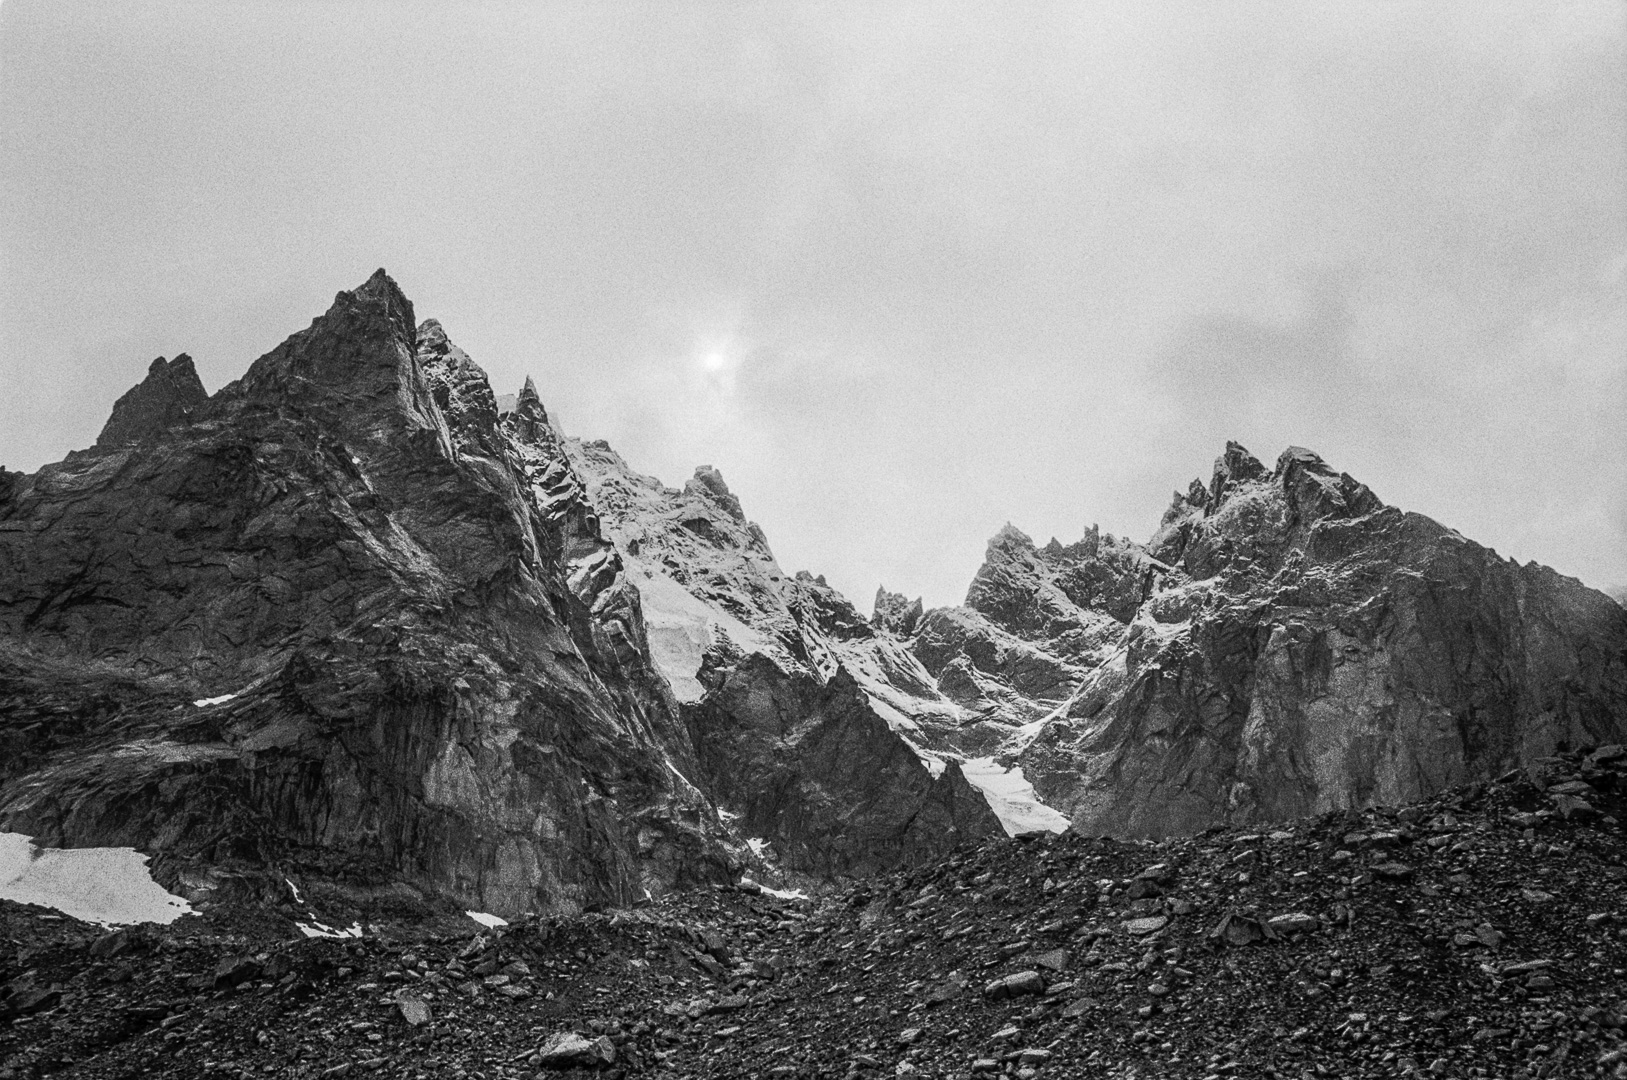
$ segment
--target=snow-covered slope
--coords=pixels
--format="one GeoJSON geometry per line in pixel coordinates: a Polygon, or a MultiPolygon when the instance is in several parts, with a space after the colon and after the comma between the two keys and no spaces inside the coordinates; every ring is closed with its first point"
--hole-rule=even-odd
{"type": "MultiPolygon", "coordinates": [[[[865,705],[938,783],[953,766],[952,784],[969,781],[1007,832],[1066,827],[1066,819],[1043,805],[1013,763],[998,764],[993,753],[1018,751],[1005,722],[1010,715],[1031,719],[1017,696],[1005,695],[1010,708],[999,710],[956,699],[954,681],[942,682],[923,660],[932,650],[912,649],[908,632],[922,625],[919,602],[880,598],[897,610],[870,621],[822,579],[805,572],[788,574],[777,564],[762,530],[749,520],[717,470],[705,465],[679,490],[636,472],[604,442],[569,442],[572,463],[641,596],[652,653],[680,701],[695,706],[705,698],[708,657],[722,667],[744,656],[760,656],[785,677],[823,688],[840,672],[862,693],[865,705]]],[[[983,619],[977,612],[940,615],[934,633],[958,618],[983,619]]]]}
{"type": "Polygon", "coordinates": [[[785,868],[825,873],[856,872],[897,861],[925,858],[962,840],[999,829],[999,820],[958,769],[959,755],[942,756],[936,729],[960,722],[962,710],[938,693],[930,675],[897,638],[876,628],[821,578],[781,570],[760,527],[751,522],[717,470],[703,466],[679,489],[632,470],[605,442],[568,442],[573,469],[640,597],[651,655],[668,681],[702,753],[700,785],[719,794],[736,827],[785,868]]]}
{"type": "Polygon", "coordinates": [[[1369,489],[1306,450],[1291,447],[1270,470],[1234,442],[1216,462],[1212,478],[1180,492],[1146,545],[1090,529],[1078,542],[1039,544],[1009,524],[993,538],[963,606],[931,610],[882,589],[868,621],[819,577],[785,573],[716,470],[704,467],[679,491],[632,472],[604,443],[571,444],[572,459],[645,601],[655,650],[676,693],[690,703],[705,701],[717,669],[757,655],[783,674],[824,686],[840,673],[935,778],[950,767],[980,792],[1008,833],[1044,828],[1153,835],[1426,796],[1445,784],[1485,776],[1565,744],[1627,735],[1627,619],[1602,596],[1540,567],[1511,564],[1427,519],[1386,507],[1369,489]]]}

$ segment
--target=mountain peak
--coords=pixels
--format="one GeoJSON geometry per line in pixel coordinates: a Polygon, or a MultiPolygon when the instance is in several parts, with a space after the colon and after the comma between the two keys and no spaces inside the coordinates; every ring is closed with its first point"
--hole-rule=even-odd
{"type": "Polygon", "coordinates": [[[380,267],[360,286],[351,292],[357,298],[382,299],[388,302],[398,302],[411,306],[397,284],[390,276],[384,268],[380,267]]]}
{"type": "Polygon", "coordinates": [[[512,409],[508,414],[508,419],[516,436],[525,442],[535,442],[552,431],[552,425],[532,378],[528,375],[514,401],[512,409]]]}
{"type": "Polygon", "coordinates": [[[429,348],[439,351],[443,351],[450,346],[449,340],[441,324],[436,319],[430,318],[419,325],[416,332],[417,340],[420,348],[429,348]]]}
{"type": "Polygon", "coordinates": [[[381,320],[387,325],[391,334],[400,338],[410,350],[415,346],[417,329],[412,303],[383,268],[379,268],[363,283],[353,290],[338,292],[329,310],[314,323],[313,327],[326,323],[339,327],[348,322],[381,320]]]}
{"type": "Polygon", "coordinates": [[[879,586],[876,594],[871,622],[877,628],[887,630],[902,637],[907,637],[915,631],[924,613],[923,601],[920,597],[910,601],[901,593],[890,593],[884,586],[879,586]]]}
{"type": "Polygon", "coordinates": [[[1315,518],[1334,517],[1358,517],[1383,507],[1384,503],[1364,484],[1328,465],[1320,455],[1303,447],[1289,446],[1279,457],[1272,475],[1280,482],[1294,509],[1303,517],[1315,518]]]}
{"type": "Polygon", "coordinates": [[[988,546],[989,551],[1006,550],[1013,548],[1034,549],[1033,539],[1008,521],[990,540],[988,546]]]}
{"type": "Polygon", "coordinates": [[[1215,462],[1209,489],[1209,505],[1217,508],[1230,491],[1240,484],[1263,479],[1269,474],[1263,464],[1238,442],[1228,441],[1224,452],[1215,462]]]}
{"type": "Polygon", "coordinates": [[[152,362],[144,379],[118,399],[95,444],[99,448],[146,440],[158,434],[166,428],[191,416],[208,398],[191,358],[183,352],[170,361],[160,356],[152,362]]]}
{"type": "Polygon", "coordinates": [[[411,366],[418,333],[411,303],[382,269],[356,289],[337,293],[331,307],[308,327],[257,360],[227,395],[302,401],[309,406],[341,398],[349,415],[364,401],[388,397],[411,401],[413,394],[411,366]]]}
{"type": "Polygon", "coordinates": [[[693,478],[684,485],[685,494],[700,495],[718,504],[737,520],[744,520],[743,509],[738,498],[731,492],[719,471],[711,465],[701,465],[696,468],[693,478]]]}

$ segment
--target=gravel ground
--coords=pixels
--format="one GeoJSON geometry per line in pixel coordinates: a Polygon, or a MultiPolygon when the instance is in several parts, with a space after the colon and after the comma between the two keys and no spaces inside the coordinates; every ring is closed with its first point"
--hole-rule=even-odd
{"type": "Polygon", "coordinates": [[[1627,752],[1604,747],[1403,809],[1335,814],[1262,833],[1222,832],[1152,844],[1043,833],[987,843],[908,873],[859,882],[808,901],[778,899],[746,887],[691,892],[632,910],[533,921],[489,932],[458,919],[375,923],[361,940],[294,940],[286,918],[226,911],[112,933],[21,904],[0,907],[0,1080],[42,1076],[526,1078],[535,1076],[740,1077],[1627,1077],[1627,837],[1627,752]]]}

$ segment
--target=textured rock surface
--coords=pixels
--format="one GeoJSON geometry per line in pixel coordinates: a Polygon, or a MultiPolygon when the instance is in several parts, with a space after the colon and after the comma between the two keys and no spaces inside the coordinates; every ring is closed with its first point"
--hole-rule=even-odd
{"type": "MultiPolygon", "coordinates": [[[[489,932],[463,917],[375,919],[360,940],[303,939],[286,920],[219,910],[158,926],[109,931],[0,899],[0,939],[27,944],[0,952],[0,1067],[11,1079],[171,1077],[551,1077],[550,1064],[581,1064],[566,1077],[676,1078],[897,1077],[1100,1080],[1221,1078],[1627,1078],[1627,881],[1621,821],[1627,818],[1627,759],[1596,754],[1545,761],[1529,772],[1395,810],[1333,813],[1262,833],[1235,829],[1147,844],[1068,835],[997,839],[815,899],[784,898],[749,887],[676,892],[640,910],[532,920],[489,932]],[[1556,814],[1554,788],[1591,787],[1598,814],[1586,819],[1556,814]],[[432,1011],[431,1025],[414,1026],[408,1001],[432,1011]],[[585,1071],[613,1059],[613,1073],[585,1071]]],[[[323,920],[349,925],[350,910],[322,907],[323,920]]]]}
{"type": "Polygon", "coordinates": [[[715,469],[702,466],[680,491],[635,473],[603,442],[571,443],[573,458],[641,596],[654,654],[677,694],[700,761],[694,783],[716,796],[743,836],[766,842],[764,854],[782,869],[820,875],[866,873],[939,855],[959,842],[1001,831],[983,796],[969,785],[957,766],[924,754],[909,736],[919,729],[890,703],[930,710],[939,699],[929,676],[892,634],[879,631],[820,577],[782,572],[762,535],[715,469]]]}
{"type": "Polygon", "coordinates": [[[499,914],[613,901],[728,872],[720,827],[705,797],[674,778],[693,758],[665,684],[648,661],[637,604],[550,428],[523,407],[502,428],[485,375],[432,324],[416,329],[410,304],[382,271],[201,406],[189,362],[158,367],[120,405],[97,450],[9,481],[0,513],[0,705],[5,741],[0,826],[61,846],[132,845],[157,853],[160,877],[205,897],[228,865],[306,865],[368,880],[396,877],[499,914]]]}
{"type": "Polygon", "coordinates": [[[900,636],[908,636],[915,631],[924,612],[921,597],[911,601],[901,594],[891,593],[881,586],[878,590],[873,606],[872,625],[900,636]]]}
{"type": "Polygon", "coordinates": [[[963,609],[927,612],[913,648],[947,694],[1007,728],[1001,751],[1019,762],[1041,796],[1086,832],[1140,835],[1191,832],[1216,824],[1280,820],[1342,807],[1405,803],[1455,784],[1486,779],[1567,745],[1620,741],[1627,732],[1627,613],[1603,595],[1538,565],[1516,565],[1427,518],[1385,506],[1371,490],[1306,450],[1291,447],[1270,470],[1234,442],[1217,462],[1211,480],[1179,493],[1146,547],[1090,533],[1080,544],[1040,548],[1009,528],[995,538],[963,609]]]}
{"type": "MultiPolygon", "coordinates": [[[[1457,783],[1487,778],[1562,747],[1627,734],[1627,618],[1605,597],[1542,567],[1514,565],[1426,518],[1386,507],[1369,488],[1296,447],[1269,469],[1236,443],[1228,445],[1207,482],[1193,480],[1145,545],[1090,529],[1078,543],[1039,545],[1010,525],[993,538],[963,607],[927,611],[882,588],[868,624],[818,577],[784,574],[716,470],[701,469],[680,493],[631,472],[604,444],[571,444],[578,470],[645,600],[656,659],[708,739],[735,739],[724,762],[796,762],[767,716],[827,717],[814,692],[845,671],[889,728],[937,776],[952,768],[982,791],[1009,833],[1071,821],[1084,831],[1154,836],[1418,798],[1457,783]]],[[[724,783],[732,809],[780,805],[713,772],[701,784],[724,783]]],[[[765,813],[753,809],[741,828],[789,852],[765,813]]],[[[845,865],[804,845],[798,857],[808,869],[845,865]]],[[[853,794],[828,805],[856,806],[853,794]]]]}
{"type": "Polygon", "coordinates": [[[410,304],[382,271],[209,399],[186,357],[159,362],[117,406],[96,447],[28,476],[0,470],[0,826],[57,846],[133,846],[154,854],[160,880],[195,900],[280,887],[272,870],[291,868],[351,887],[420,892],[499,914],[613,903],[738,872],[749,848],[775,869],[819,875],[867,873],[939,856],[962,840],[1043,828],[1156,836],[1410,799],[1501,773],[1565,746],[1627,739],[1627,609],[1543,567],[1510,563],[1429,519],[1385,506],[1367,487],[1296,447],[1269,469],[1236,443],[1174,502],[1146,546],[1091,530],[1077,543],[1039,545],[1010,525],[993,538],[963,607],[932,610],[881,589],[869,620],[817,576],[785,573],[717,470],[704,466],[678,490],[632,471],[606,444],[564,438],[530,382],[506,399],[433,320],[417,327],[410,304]]]}
{"type": "Polygon", "coordinates": [[[145,380],[119,398],[96,443],[98,449],[159,437],[172,425],[184,422],[206,402],[208,396],[189,356],[181,354],[169,362],[162,357],[153,360],[145,380]]]}
{"type": "Polygon", "coordinates": [[[280,888],[266,869],[299,867],[384,888],[394,881],[497,914],[618,902],[735,872],[756,837],[781,869],[817,874],[866,872],[928,857],[1000,829],[984,800],[951,765],[923,755],[876,710],[889,707],[860,684],[919,708],[948,707],[902,642],[877,630],[820,578],[784,575],[717,470],[702,466],[680,491],[635,474],[604,444],[570,445],[550,419],[532,383],[499,400],[479,366],[432,320],[415,327],[411,305],[382,271],[213,397],[207,398],[188,359],[159,363],[119,404],[97,447],[30,476],[0,475],[0,809],[0,826],[55,846],[129,845],[157,854],[158,877],[195,900],[280,888]]]}

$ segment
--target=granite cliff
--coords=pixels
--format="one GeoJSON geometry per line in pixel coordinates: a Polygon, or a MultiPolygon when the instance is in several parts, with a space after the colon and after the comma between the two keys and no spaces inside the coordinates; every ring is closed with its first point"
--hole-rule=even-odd
{"type": "MultiPolygon", "coordinates": [[[[986,805],[956,777],[936,777],[828,666],[751,667],[776,698],[769,716],[715,658],[701,678],[729,685],[692,716],[679,711],[691,684],[662,673],[671,633],[658,623],[653,657],[638,575],[601,531],[600,514],[530,381],[502,410],[482,370],[431,320],[417,325],[411,304],[382,270],[210,398],[187,357],[155,361],[143,382],[120,399],[95,446],[30,475],[0,473],[0,827],[57,847],[129,845],[153,854],[159,879],[191,898],[281,895],[281,876],[409,901],[436,897],[499,914],[623,904],[683,885],[737,876],[758,833],[781,844],[784,869],[826,873],[877,869],[926,856],[994,826],[986,805]],[[773,771],[738,770],[740,752],[777,760],[773,771]]],[[[727,505],[720,478],[696,497],[727,505]]]]}
{"type": "Polygon", "coordinates": [[[195,898],[240,885],[233,868],[296,868],[374,886],[400,883],[487,910],[518,911],[620,901],[729,872],[725,836],[705,798],[674,778],[694,762],[662,681],[645,658],[637,603],[576,491],[549,478],[569,465],[520,415],[501,426],[485,375],[431,323],[416,327],[411,305],[382,270],[209,399],[185,358],[155,363],[144,382],[121,399],[95,448],[8,483],[0,510],[0,696],[5,721],[0,826],[57,846],[131,845],[159,855],[160,876],[195,898]]]}
{"type": "Polygon", "coordinates": [[[992,540],[964,607],[926,612],[909,644],[942,690],[967,712],[954,742],[980,753],[995,740],[997,760],[1019,765],[1042,799],[1085,833],[1148,836],[1195,832],[1214,825],[1280,821],[1330,810],[1411,802],[1458,784],[1483,781],[1562,749],[1621,741],[1627,734],[1627,612],[1605,595],[1540,565],[1514,563],[1425,517],[1385,505],[1370,489],[1306,449],[1289,448],[1270,469],[1234,442],[1217,461],[1210,479],[1179,492],[1146,545],[1090,532],[1078,543],[1039,546],[1010,526],[992,540]]]}

